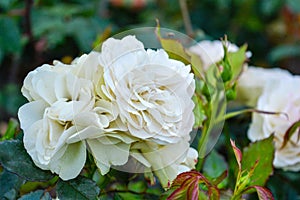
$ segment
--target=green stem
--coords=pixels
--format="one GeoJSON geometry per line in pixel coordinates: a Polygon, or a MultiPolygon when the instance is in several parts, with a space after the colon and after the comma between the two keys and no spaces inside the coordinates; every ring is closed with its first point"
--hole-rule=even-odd
{"type": "Polygon", "coordinates": [[[207,143],[209,134],[207,126],[204,126],[203,128],[201,137],[199,141],[198,146],[199,159],[196,167],[197,171],[200,171],[202,168],[204,160],[204,155],[205,157],[207,143]]]}

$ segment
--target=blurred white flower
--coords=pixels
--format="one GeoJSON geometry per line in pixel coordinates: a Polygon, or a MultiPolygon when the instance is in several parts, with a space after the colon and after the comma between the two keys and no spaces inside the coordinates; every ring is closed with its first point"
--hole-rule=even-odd
{"type": "Polygon", "coordinates": [[[253,107],[256,106],[257,101],[263,90],[267,82],[276,82],[285,79],[289,78],[291,75],[288,71],[277,68],[264,69],[264,68],[250,66],[243,72],[238,81],[236,89],[237,89],[237,100],[245,104],[245,105],[253,107]]]}
{"type": "MultiPolygon", "coordinates": [[[[198,54],[201,59],[203,63],[203,69],[206,70],[213,64],[214,64],[222,60],[224,56],[224,51],[222,41],[216,40],[214,41],[204,40],[202,41],[201,41],[195,45],[189,48],[189,50],[193,53],[198,54]]],[[[228,42],[227,43],[228,52],[234,52],[238,51],[239,47],[238,48],[235,44],[228,42]]],[[[246,53],[246,57],[249,58],[251,57],[251,52],[249,51],[247,52],[246,53]]]]}
{"type": "MultiPolygon", "coordinates": [[[[258,86],[258,80],[260,80],[261,86],[261,94],[258,98],[256,109],[265,111],[280,112],[286,113],[288,117],[284,115],[270,115],[255,113],[252,116],[252,122],[248,131],[248,136],[251,141],[261,140],[268,137],[274,133],[275,151],[274,166],[278,168],[282,168],[286,170],[296,171],[300,171],[300,142],[298,139],[298,133],[295,133],[284,148],[281,148],[285,133],[292,124],[300,119],[300,95],[298,91],[300,90],[300,77],[289,75],[287,73],[276,70],[267,72],[269,79],[257,79],[254,83],[258,86]],[[272,72],[274,72],[272,77],[272,72]]],[[[257,74],[258,78],[261,74],[257,74]]],[[[260,73],[260,70],[256,71],[260,73]]]]}
{"type": "Polygon", "coordinates": [[[100,59],[100,63],[104,68],[104,80],[105,84],[102,86],[102,90],[109,99],[117,104],[120,118],[127,127],[130,134],[141,139],[154,141],[161,144],[176,143],[189,134],[194,123],[194,116],[192,111],[194,107],[192,97],[195,89],[195,85],[193,76],[190,72],[191,68],[176,60],[170,59],[164,50],[144,50],[144,45],[133,36],[128,36],[120,40],[109,38],[102,46],[102,50],[100,59]]]}

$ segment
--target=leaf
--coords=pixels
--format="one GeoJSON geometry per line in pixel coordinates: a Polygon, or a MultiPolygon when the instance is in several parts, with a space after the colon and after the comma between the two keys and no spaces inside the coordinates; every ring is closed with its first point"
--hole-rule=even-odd
{"type": "Polygon", "coordinates": [[[235,82],[242,72],[243,68],[243,65],[246,60],[246,55],[247,45],[245,44],[241,47],[240,47],[238,51],[233,52],[229,52],[227,53],[229,62],[231,67],[232,75],[232,82],[235,82]]]}
{"type": "Polygon", "coordinates": [[[84,200],[84,199],[88,200],[92,199],[96,199],[100,192],[100,189],[95,182],[89,179],[82,176],[80,176],[75,179],[67,181],[65,181],[59,180],[57,184],[57,195],[59,199],[69,200],[84,200]]]}
{"type": "Polygon", "coordinates": [[[299,120],[295,122],[289,127],[284,136],[284,140],[282,144],[281,149],[284,148],[292,136],[296,133],[298,133],[298,139],[299,141],[300,133],[300,128],[299,130],[300,124],[300,120],[299,120]],[[298,132],[296,131],[298,128],[298,132]]]}
{"type": "Polygon", "coordinates": [[[6,140],[12,139],[14,136],[17,130],[18,125],[19,125],[17,120],[12,118],[11,118],[8,123],[8,126],[6,131],[4,135],[1,139],[1,141],[6,140]]]}
{"type": "Polygon", "coordinates": [[[23,142],[18,140],[9,140],[1,142],[0,143],[0,163],[5,169],[22,177],[26,179],[26,180],[35,181],[45,181],[49,180],[53,178],[53,174],[50,173],[50,171],[41,170],[40,168],[36,167],[30,157],[27,153],[23,145],[23,142]]]}
{"type": "Polygon", "coordinates": [[[5,170],[4,169],[0,176],[0,199],[16,199],[19,190],[21,186],[25,181],[15,174],[12,173],[5,170]]]}
{"type": "MultiPolygon", "coordinates": [[[[226,171],[228,167],[226,162],[224,158],[214,150],[206,157],[203,167],[203,173],[205,176],[211,180],[215,180],[213,179],[221,175],[226,171]]],[[[225,175],[221,181],[226,177],[225,175]]],[[[215,184],[219,184],[221,182],[217,181],[219,182],[215,184]]]]}
{"type": "Polygon", "coordinates": [[[218,188],[226,187],[225,186],[227,184],[227,179],[226,179],[228,175],[228,171],[226,169],[222,174],[212,180],[212,182],[214,185],[218,185],[218,188]],[[225,182],[223,187],[222,183],[219,187],[219,185],[223,180],[224,182],[225,182]],[[224,181],[225,179],[226,181],[224,181]]]}
{"type": "Polygon", "coordinates": [[[167,38],[163,38],[161,34],[160,26],[158,21],[157,20],[156,34],[160,42],[162,47],[168,54],[170,58],[177,60],[179,60],[186,64],[189,64],[191,59],[190,57],[183,46],[178,40],[174,39],[174,33],[170,33],[168,34],[172,37],[167,38]]]}
{"type": "Polygon", "coordinates": [[[257,192],[259,199],[260,200],[274,200],[274,198],[271,192],[267,189],[263,187],[259,186],[250,186],[252,187],[248,187],[247,190],[254,188],[257,192]]]}
{"type": "Polygon", "coordinates": [[[200,173],[196,171],[189,171],[191,172],[186,172],[179,174],[173,182],[171,188],[171,189],[175,189],[167,199],[168,200],[192,199],[197,199],[199,198],[199,194],[203,195],[204,193],[200,191],[199,190],[199,184],[204,184],[206,187],[208,191],[207,192],[207,196],[211,199],[219,199],[220,193],[217,187],[210,182],[207,178],[200,173]]]}
{"type": "Polygon", "coordinates": [[[239,171],[241,171],[242,167],[241,165],[242,159],[242,153],[238,147],[237,148],[234,141],[230,139],[231,145],[233,149],[235,156],[236,159],[239,167],[239,171]]]}
{"type": "Polygon", "coordinates": [[[19,200],[32,200],[36,199],[43,200],[50,200],[52,199],[49,193],[42,190],[39,190],[35,191],[25,195],[18,199],[19,200]]]}
{"type": "Polygon", "coordinates": [[[258,141],[249,145],[248,147],[244,148],[243,155],[242,168],[245,169],[250,170],[254,166],[256,162],[258,162],[256,167],[253,172],[252,176],[250,177],[250,181],[249,185],[254,186],[254,185],[259,186],[264,186],[268,178],[273,172],[273,167],[272,162],[273,164],[274,153],[273,136],[263,140],[258,141]]]}
{"type": "Polygon", "coordinates": [[[128,184],[128,190],[133,191],[137,193],[142,193],[146,191],[147,190],[147,186],[145,181],[141,180],[143,181],[130,181],[128,184]]]}
{"type": "Polygon", "coordinates": [[[172,193],[167,199],[168,200],[172,200],[189,199],[198,199],[199,191],[198,180],[197,178],[195,179],[186,179],[182,182],[181,186],[172,193]]]}

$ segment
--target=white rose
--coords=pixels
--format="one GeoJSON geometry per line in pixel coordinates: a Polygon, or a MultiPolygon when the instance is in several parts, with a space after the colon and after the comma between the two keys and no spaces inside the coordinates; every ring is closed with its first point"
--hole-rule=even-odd
{"type": "Polygon", "coordinates": [[[257,100],[262,93],[263,89],[267,82],[276,82],[290,77],[291,75],[288,71],[277,68],[266,69],[258,67],[248,67],[242,74],[237,83],[237,100],[245,104],[245,105],[253,107],[256,106],[257,100]]]}
{"type": "MultiPolygon", "coordinates": [[[[201,59],[203,63],[203,69],[206,70],[213,64],[214,64],[222,60],[224,56],[224,51],[222,41],[216,40],[214,41],[204,40],[189,48],[189,50],[193,53],[198,54],[201,59]]],[[[227,44],[228,52],[234,52],[238,51],[239,48],[234,44],[233,44],[229,42],[227,44]]],[[[251,58],[251,52],[247,51],[246,54],[247,58],[251,58]]]]}
{"type": "Polygon", "coordinates": [[[288,118],[284,115],[270,115],[255,113],[253,113],[252,122],[248,131],[248,136],[251,141],[255,141],[269,137],[274,132],[275,150],[275,157],[273,163],[275,167],[293,171],[300,171],[300,142],[298,139],[298,133],[294,133],[294,134],[286,145],[282,150],[281,148],[283,141],[284,135],[288,129],[292,124],[300,119],[300,93],[298,92],[300,89],[300,77],[290,75],[289,77],[285,76],[286,77],[276,81],[271,79],[267,81],[265,86],[262,91],[262,95],[258,98],[257,109],[267,111],[287,113],[288,118]]]}
{"type": "Polygon", "coordinates": [[[68,138],[77,132],[73,119],[76,115],[91,109],[94,105],[93,88],[91,81],[85,79],[81,79],[75,76],[72,72],[75,66],[71,65],[65,65],[59,62],[55,61],[54,66],[48,65],[44,65],[29,73],[25,79],[22,89],[22,93],[30,102],[22,106],[19,110],[18,114],[22,128],[24,132],[24,146],[36,165],[41,168],[58,174],[62,179],[66,180],[74,178],[79,174],[85,163],[86,157],[86,146],[84,142],[79,142],[67,144],[66,142],[68,138]]]}
{"type": "Polygon", "coordinates": [[[189,134],[194,123],[194,117],[193,112],[194,104],[191,98],[193,95],[195,87],[193,76],[190,72],[190,66],[186,66],[181,62],[169,58],[167,54],[164,50],[144,50],[144,45],[133,36],[128,36],[120,40],[109,38],[102,46],[101,56],[99,60],[104,69],[104,80],[105,84],[102,86],[102,90],[109,99],[117,104],[120,118],[128,129],[130,134],[140,139],[151,140],[162,144],[171,143],[176,143],[189,134]]]}

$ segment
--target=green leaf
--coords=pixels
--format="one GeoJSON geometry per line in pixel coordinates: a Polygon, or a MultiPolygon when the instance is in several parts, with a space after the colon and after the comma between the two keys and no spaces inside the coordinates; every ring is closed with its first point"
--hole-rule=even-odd
{"type": "MultiPolygon", "coordinates": [[[[206,158],[203,167],[203,174],[208,178],[211,180],[221,175],[222,175],[222,173],[228,169],[228,166],[223,156],[219,154],[218,153],[217,151],[213,150],[206,158]]],[[[224,187],[226,185],[227,181],[227,179],[223,179],[226,180],[220,187],[224,187]]]]}
{"type": "Polygon", "coordinates": [[[54,175],[50,173],[50,171],[41,170],[40,168],[36,167],[30,157],[27,153],[25,149],[22,141],[16,140],[6,140],[8,141],[4,141],[0,142],[0,163],[4,168],[5,169],[18,175],[28,180],[35,181],[45,181],[50,180],[53,176],[54,175]]]}
{"type": "Polygon", "coordinates": [[[19,125],[17,120],[12,118],[11,118],[8,124],[8,125],[7,129],[4,135],[1,139],[1,141],[6,140],[8,140],[13,138],[17,130],[18,125],[19,125]]]}
{"type": "Polygon", "coordinates": [[[25,181],[26,180],[24,180],[15,174],[12,173],[5,170],[1,173],[0,178],[0,199],[16,199],[19,190],[21,186],[25,181]]]}
{"type": "Polygon", "coordinates": [[[116,192],[114,196],[114,199],[119,200],[128,200],[126,199],[135,200],[143,200],[145,199],[143,195],[139,194],[137,194],[129,192],[116,192]]]}
{"type": "Polygon", "coordinates": [[[184,48],[180,42],[176,40],[172,39],[167,39],[160,37],[160,41],[162,46],[165,51],[167,51],[171,59],[179,60],[186,64],[189,64],[190,58],[190,57],[186,52],[184,48]]]}
{"type": "Polygon", "coordinates": [[[143,181],[133,181],[129,182],[128,187],[129,190],[132,191],[136,192],[137,193],[142,193],[146,191],[147,190],[147,186],[145,181],[141,180],[143,181]]]}
{"type": "Polygon", "coordinates": [[[235,81],[240,75],[243,69],[243,65],[246,60],[246,54],[247,46],[246,44],[241,47],[240,47],[238,51],[234,52],[228,52],[228,59],[231,67],[232,75],[232,80],[235,81]]]}
{"type": "Polygon", "coordinates": [[[264,186],[268,178],[273,172],[273,167],[272,162],[273,164],[274,153],[273,136],[263,140],[258,141],[249,145],[248,147],[244,148],[243,152],[242,169],[245,169],[250,170],[255,164],[258,161],[257,167],[254,169],[253,174],[250,178],[250,181],[249,186],[255,186],[253,185],[260,186],[264,186]]]}
{"type": "Polygon", "coordinates": [[[57,184],[57,195],[59,199],[69,200],[87,200],[96,199],[100,192],[100,189],[95,182],[87,178],[80,176],[75,179],[67,181],[64,181],[60,180],[57,184]]]}
{"type": "Polygon", "coordinates": [[[42,190],[39,190],[35,191],[25,195],[18,199],[19,200],[36,200],[34,199],[39,200],[50,200],[52,199],[49,193],[42,190]]]}

